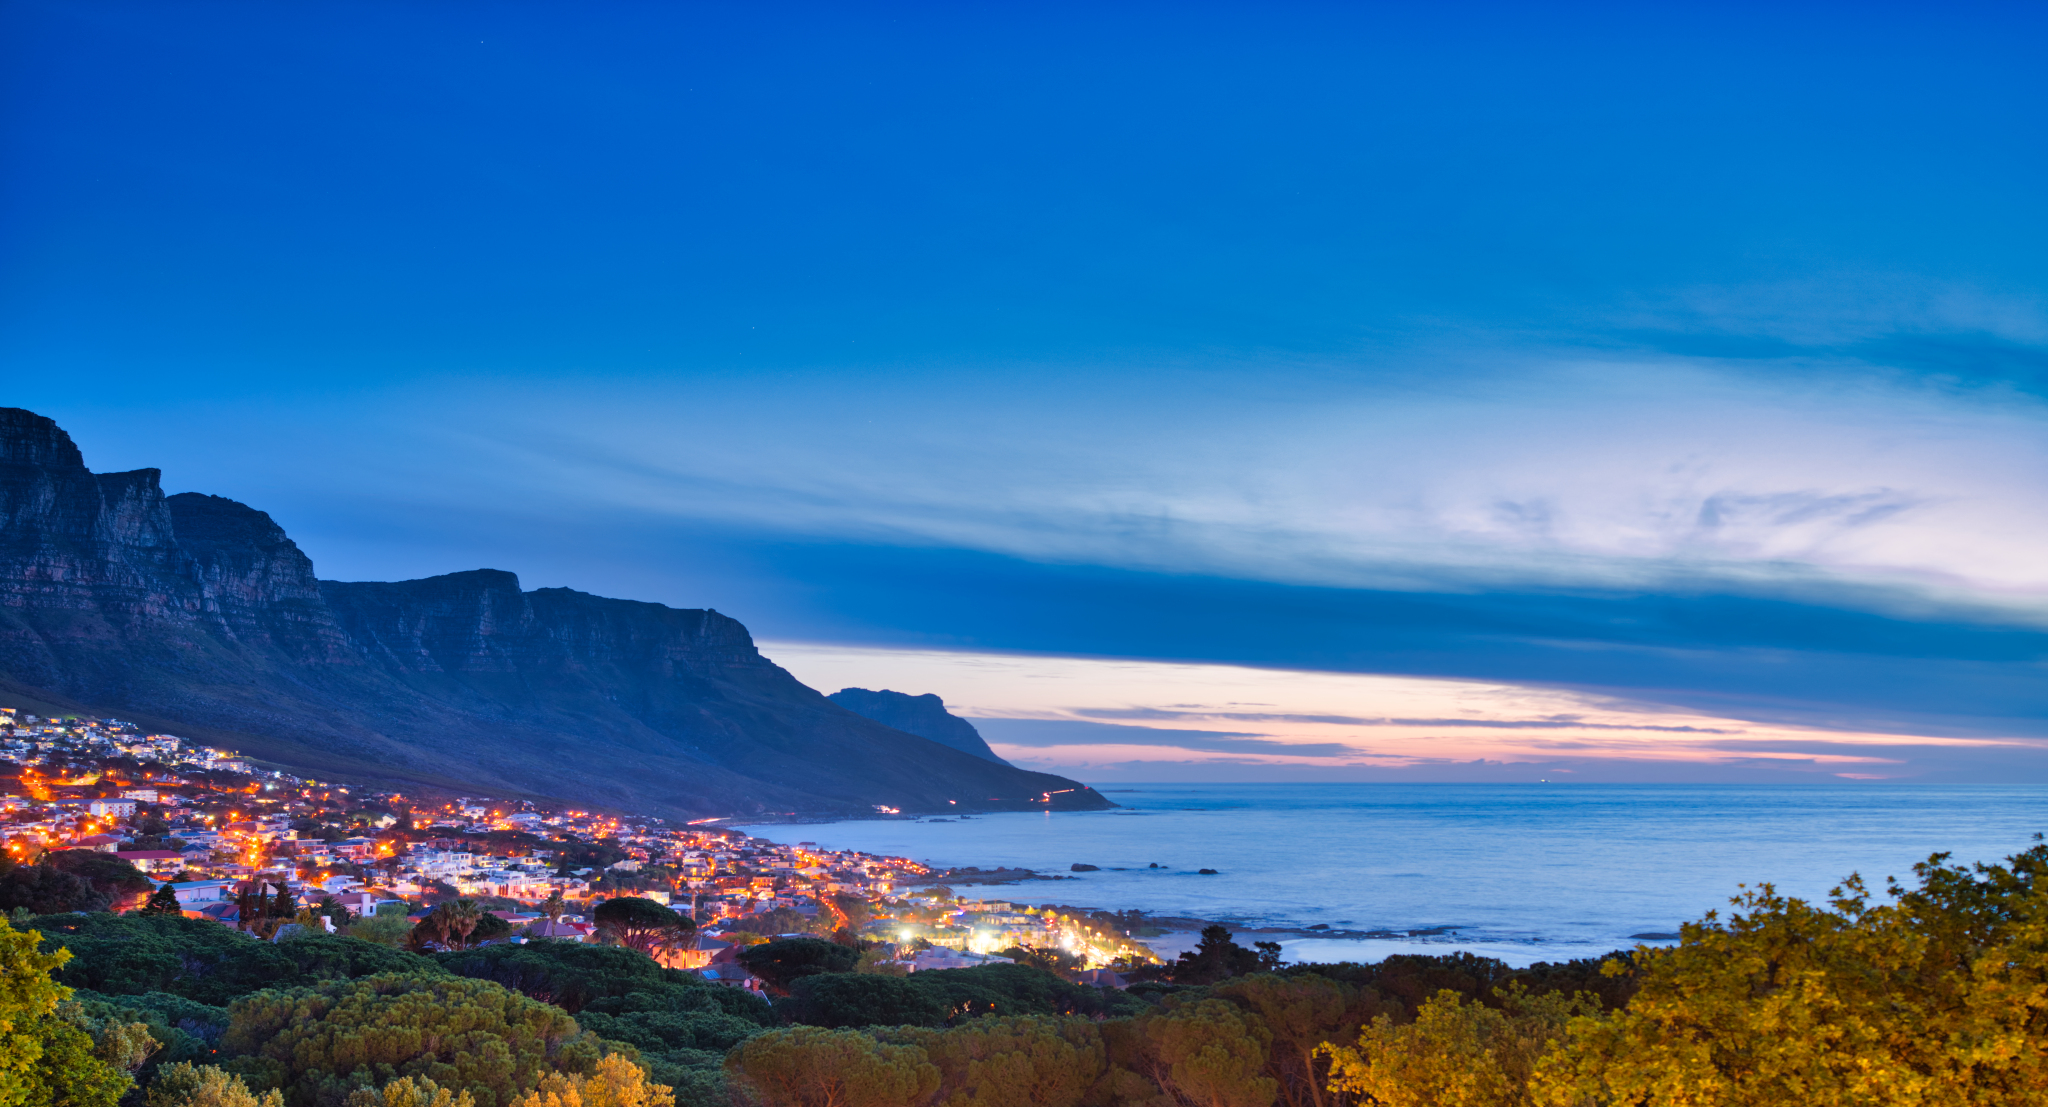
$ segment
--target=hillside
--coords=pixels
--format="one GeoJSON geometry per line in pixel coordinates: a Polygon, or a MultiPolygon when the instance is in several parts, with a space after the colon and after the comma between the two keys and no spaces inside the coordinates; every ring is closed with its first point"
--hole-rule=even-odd
{"type": "Polygon", "coordinates": [[[871,813],[878,805],[912,811],[1110,807],[1095,792],[1064,778],[1015,769],[884,725],[838,706],[762,656],[742,624],[721,614],[551,589],[523,591],[513,573],[484,569],[395,583],[318,581],[308,558],[267,514],[231,500],[193,493],[164,496],[157,469],[95,475],[68,436],[49,419],[11,407],[0,414],[0,696],[28,705],[113,715],[231,748],[302,772],[390,782],[412,782],[678,816],[871,813]]]}

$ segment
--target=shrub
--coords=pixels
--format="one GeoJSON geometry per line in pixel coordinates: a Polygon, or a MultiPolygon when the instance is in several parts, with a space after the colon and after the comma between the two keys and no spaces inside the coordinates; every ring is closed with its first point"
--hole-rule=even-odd
{"type": "Polygon", "coordinates": [[[274,1089],[259,1097],[250,1090],[242,1078],[211,1065],[195,1066],[186,1062],[164,1066],[149,1088],[146,1099],[147,1107],[283,1107],[283,1095],[274,1089]]]}
{"type": "Polygon", "coordinates": [[[615,1054],[600,1061],[588,1076],[576,1074],[551,1074],[532,1092],[514,1101],[513,1107],[674,1107],[673,1088],[649,1080],[645,1071],[615,1054]]]}

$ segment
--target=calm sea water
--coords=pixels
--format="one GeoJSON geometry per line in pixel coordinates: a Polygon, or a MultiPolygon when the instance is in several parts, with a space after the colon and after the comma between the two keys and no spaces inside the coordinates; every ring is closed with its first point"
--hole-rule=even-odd
{"type": "Polygon", "coordinates": [[[1282,943],[1291,960],[1375,960],[1392,952],[1469,950],[1517,963],[1588,956],[1634,945],[1633,934],[1675,931],[1679,923],[1724,906],[1739,884],[1772,881],[1784,893],[1815,899],[1852,871],[1878,886],[1938,849],[1965,861],[1991,861],[2028,847],[2036,830],[2048,830],[2048,786],[1753,786],[1272,784],[1111,786],[1104,793],[1123,809],[1091,813],[996,814],[949,822],[870,821],[745,827],[757,837],[911,857],[944,866],[1017,866],[1074,879],[1027,882],[987,891],[991,898],[1202,917],[1240,924],[1401,930],[1457,926],[1451,936],[1357,941],[1305,938],[1282,943]],[[1099,865],[1105,871],[1069,874],[1075,862],[1099,865]]]}

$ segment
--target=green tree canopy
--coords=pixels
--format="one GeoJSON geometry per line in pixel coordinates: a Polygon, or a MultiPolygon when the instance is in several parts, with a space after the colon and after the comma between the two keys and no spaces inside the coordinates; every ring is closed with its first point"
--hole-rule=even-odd
{"type": "Polygon", "coordinates": [[[1118,1060],[1148,1078],[1174,1102],[1186,1107],[1271,1107],[1279,1093],[1279,1082],[1267,1074],[1271,1032],[1257,1016],[1221,999],[1204,999],[1179,1004],[1165,1011],[1143,1015],[1133,1021],[1138,1049],[1123,1051],[1118,1060]]]}
{"type": "Polygon", "coordinates": [[[640,996],[657,996],[649,1010],[694,1009],[705,1003],[746,1018],[767,1018],[767,1003],[742,990],[713,986],[694,973],[665,968],[649,956],[623,947],[543,939],[520,945],[500,945],[435,955],[435,960],[446,969],[464,976],[490,980],[576,1014],[591,1005],[614,1013],[625,1008],[603,1006],[604,1001],[640,996]]]}
{"type": "Polygon", "coordinates": [[[789,997],[777,1006],[792,1022],[821,1027],[910,1026],[945,1027],[953,1013],[945,989],[917,979],[918,973],[908,976],[844,973],[803,975],[791,983],[789,997]]]}
{"type": "Polygon", "coordinates": [[[234,1067],[284,1090],[289,1107],[337,1107],[354,1088],[381,1085],[400,1077],[424,1077],[456,1093],[471,1092],[478,1107],[501,1107],[554,1071],[586,1072],[605,1053],[604,1047],[565,1012],[489,982],[441,974],[385,974],[294,989],[257,992],[230,1005],[230,1028],[220,1044],[238,1058],[234,1067]]]}
{"type": "Polygon", "coordinates": [[[1334,1100],[1329,1091],[1329,1058],[1322,1053],[1325,1043],[1350,1041],[1377,1016],[1401,1014],[1399,1003],[1381,998],[1374,991],[1311,974],[1292,975],[1259,974],[1236,978],[1212,989],[1210,995],[1233,1003],[1258,1018],[1272,1036],[1266,1075],[1275,1079],[1284,1107],[1325,1107],[1334,1100]]]}
{"type": "Polygon", "coordinates": [[[825,973],[850,973],[858,963],[859,951],[824,940],[812,938],[784,938],[748,947],[738,954],[741,963],[778,995],[786,995],[795,981],[803,977],[825,973]]]}
{"type": "Polygon", "coordinates": [[[172,886],[167,882],[155,890],[139,910],[142,915],[181,915],[183,909],[172,886]]]}
{"type": "Polygon", "coordinates": [[[109,853],[95,850],[75,849],[52,852],[44,855],[43,862],[62,872],[75,876],[85,881],[115,904],[138,901],[153,890],[154,884],[129,862],[109,853]]]}
{"type": "Polygon", "coordinates": [[[688,917],[652,900],[640,897],[616,897],[598,904],[591,916],[603,940],[648,954],[680,945],[694,933],[695,925],[688,917]]]}
{"type": "Polygon", "coordinates": [[[163,1067],[149,1087],[146,1100],[147,1107],[283,1107],[282,1092],[271,1090],[259,1096],[252,1092],[241,1077],[211,1065],[197,1065],[181,1062],[163,1067]]]}
{"type": "Polygon", "coordinates": [[[799,1026],[756,1036],[733,1050],[726,1060],[726,1071],[734,1083],[762,1107],[922,1107],[939,1088],[939,1072],[918,1046],[886,1044],[858,1031],[799,1026]]]}
{"type": "Polygon", "coordinates": [[[1254,973],[1277,966],[1263,962],[1258,952],[1238,945],[1227,927],[1214,923],[1201,931],[1197,948],[1182,953],[1172,969],[1172,979],[1178,984],[1211,984],[1230,977],[1254,973]]]}
{"type": "Polygon", "coordinates": [[[920,1047],[940,1072],[937,1107],[1067,1107],[1079,1103],[1093,1091],[1106,1072],[1106,1051],[1098,1027],[1087,1019],[1038,1016],[1006,1018],[992,1017],[973,1020],[953,1030],[940,1031],[909,1027],[880,1033],[881,1040],[920,1047]]]}
{"type": "Polygon", "coordinates": [[[105,911],[114,903],[111,895],[96,888],[89,880],[61,869],[47,859],[34,864],[19,864],[0,852],[0,910],[10,913],[17,910],[24,910],[37,915],[76,911],[105,911]]]}
{"type": "Polygon", "coordinates": [[[160,991],[219,1006],[241,995],[268,987],[289,987],[387,972],[437,972],[432,960],[345,937],[314,934],[271,944],[208,920],[178,916],[116,915],[97,913],[38,917],[33,923],[43,934],[45,948],[67,948],[75,957],[58,973],[61,983],[112,995],[136,995],[160,991]]]}

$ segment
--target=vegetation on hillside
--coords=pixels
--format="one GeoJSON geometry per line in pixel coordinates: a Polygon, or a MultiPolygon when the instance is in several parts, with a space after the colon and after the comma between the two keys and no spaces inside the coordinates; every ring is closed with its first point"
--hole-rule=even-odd
{"type": "Polygon", "coordinates": [[[2048,845],[1992,865],[1958,866],[1937,855],[1879,897],[1853,877],[1820,906],[1782,896],[1766,885],[1742,893],[1733,913],[1687,926],[1677,947],[1519,970],[1471,955],[1393,957],[1374,965],[1284,965],[1215,931],[1165,979],[1118,991],[1080,985],[1026,964],[896,975],[862,971],[857,950],[811,938],[755,943],[742,956],[777,992],[772,1000],[667,969],[635,947],[673,924],[636,906],[615,910],[610,945],[536,941],[416,955],[359,939],[306,933],[269,942],[207,922],[160,914],[62,913],[0,926],[0,1107],[1004,1107],[1845,1107],[1868,1104],[1970,1107],[2048,1102],[2048,845]]]}

